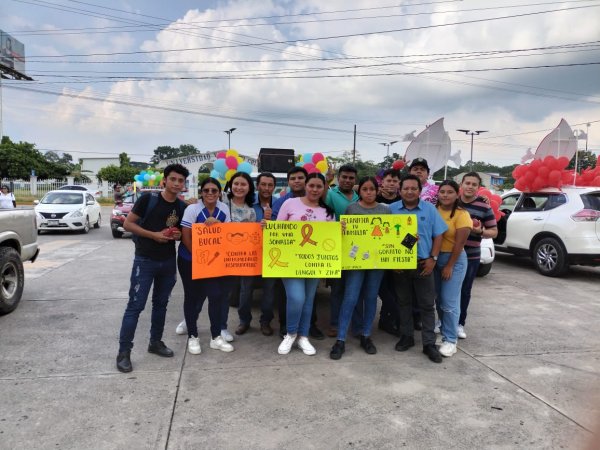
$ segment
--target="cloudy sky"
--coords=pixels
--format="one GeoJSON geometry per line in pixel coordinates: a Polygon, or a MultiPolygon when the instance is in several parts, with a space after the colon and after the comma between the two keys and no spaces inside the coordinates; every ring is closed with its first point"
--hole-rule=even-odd
{"type": "Polygon", "coordinates": [[[318,152],[336,156],[353,147],[353,126],[357,125],[356,147],[362,158],[380,162],[386,152],[385,142],[398,141],[390,149],[403,155],[407,145],[403,137],[443,117],[452,141],[452,154],[460,150],[463,163],[469,159],[470,139],[455,129],[490,130],[475,139],[474,159],[502,165],[517,164],[530,146],[534,150],[542,139],[564,117],[573,129],[589,130],[589,148],[598,154],[600,141],[600,1],[464,1],[404,0],[191,1],[93,0],[1,0],[0,28],[25,44],[27,74],[36,81],[2,81],[3,133],[11,138],[35,143],[39,149],[68,152],[76,158],[114,156],[125,150],[134,160],[147,161],[157,146],[191,144],[206,152],[228,147],[226,129],[237,128],[231,135],[231,147],[253,157],[261,147],[294,148],[297,153],[318,152]]]}

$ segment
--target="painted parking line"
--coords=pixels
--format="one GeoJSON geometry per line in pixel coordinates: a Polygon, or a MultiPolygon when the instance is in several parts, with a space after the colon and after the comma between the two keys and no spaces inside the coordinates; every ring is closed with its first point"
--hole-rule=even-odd
{"type": "Polygon", "coordinates": [[[40,245],[40,254],[34,263],[25,263],[24,266],[26,279],[33,279],[41,277],[50,271],[60,267],[103,246],[101,243],[89,242],[82,240],[57,240],[46,242],[40,245]]]}

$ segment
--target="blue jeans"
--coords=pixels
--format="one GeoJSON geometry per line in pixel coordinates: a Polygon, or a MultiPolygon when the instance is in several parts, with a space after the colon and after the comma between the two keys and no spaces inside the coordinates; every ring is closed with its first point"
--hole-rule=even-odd
{"type": "Polygon", "coordinates": [[[346,340],[347,331],[354,314],[359,321],[358,327],[353,326],[362,336],[370,336],[372,324],[376,314],[378,293],[381,282],[384,274],[384,270],[352,270],[350,271],[345,271],[345,284],[344,295],[340,310],[338,334],[337,339],[344,341],[346,340]],[[355,313],[355,308],[360,299],[363,306],[362,313],[355,313]]]}
{"type": "Polygon", "coordinates": [[[287,299],[286,314],[286,319],[287,333],[291,335],[300,334],[298,335],[308,337],[311,320],[314,297],[320,280],[317,278],[304,279],[300,278],[283,278],[282,281],[285,287],[287,299]]]}
{"type": "MultiPolygon", "coordinates": [[[[240,294],[238,312],[240,324],[246,325],[250,325],[252,319],[251,308],[252,304],[253,284],[262,277],[256,276],[250,276],[246,277],[242,276],[240,279],[240,294]]],[[[260,324],[269,324],[273,318],[274,289],[276,278],[262,278],[263,294],[261,300],[261,311],[260,324]]]]}
{"type": "Polygon", "coordinates": [[[340,313],[340,308],[344,297],[345,283],[345,271],[343,271],[341,278],[337,279],[330,279],[329,282],[331,286],[330,303],[330,325],[333,329],[338,327],[338,320],[340,313]]]}
{"type": "Polygon", "coordinates": [[[441,276],[442,270],[447,264],[451,255],[451,252],[440,252],[438,260],[434,272],[436,286],[438,314],[441,322],[440,331],[444,342],[457,343],[457,331],[460,309],[460,295],[461,289],[467,268],[467,259],[466,254],[463,250],[453,266],[452,277],[448,280],[443,280],[441,276]]]}
{"type": "Polygon", "coordinates": [[[221,325],[222,304],[227,303],[227,299],[224,294],[222,277],[203,279],[192,279],[192,262],[180,257],[177,260],[179,272],[184,288],[184,316],[188,331],[188,337],[198,337],[197,321],[204,302],[207,296],[209,303],[208,312],[210,323],[211,338],[215,338],[220,335],[221,325]]]}
{"type": "Polygon", "coordinates": [[[162,340],[168,301],[172,290],[176,282],[176,257],[161,261],[135,255],[133,263],[130,280],[129,299],[122,321],[119,340],[119,352],[130,351],[133,347],[133,341],[140,313],[144,310],[151,287],[153,284],[150,341],[153,342],[162,340]]]}
{"type": "Polygon", "coordinates": [[[229,298],[231,294],[233,288],[235,284],[235,276],[225,276],[220,278],[223,288],[223,300],[221,304],[221,324],[220,326],[221,330],[227,330],[227,326],[229,310],[229,298]]]}
{"type": "Polygon", "coordinates": [[[460,310],[459,324],[464,326],[466,320],[467,314],[467,310],[470,302],[472,286],[477,274],[480,263],[480,259],[479,257],[475,259],[468,259],[468,264],[466,274],[463,282],[461,291],[460,310]]]}

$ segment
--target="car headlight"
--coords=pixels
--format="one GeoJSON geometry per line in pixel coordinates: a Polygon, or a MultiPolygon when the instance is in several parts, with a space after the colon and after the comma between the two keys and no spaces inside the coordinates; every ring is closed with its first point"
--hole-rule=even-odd
{"type": "Polygon", "coordinates": [[[82,217],[84,213],[84,212],[83,208],[81,208],[77,210],[71,213],[70,212],[70,217],[82,217]]]}

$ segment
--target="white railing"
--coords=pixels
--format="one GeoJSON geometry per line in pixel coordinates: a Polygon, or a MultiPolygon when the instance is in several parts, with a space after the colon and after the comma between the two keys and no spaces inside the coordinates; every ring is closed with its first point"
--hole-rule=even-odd
{"type": "Polygon", "coordinates": [[[31,180],[13,179],[4,178],[0,180],[0,185],[7,185],[16,197],[32,197],[40,199],[48,192],[57,189],[66,184],[75,184],[84,186],[94,191],[101,191],[103,197],[112,197],[112,187],[106,182],[100,184],[96,183],[76,183],[71,180],[59,179],[37,180],[35,176],[31,180]]]}

